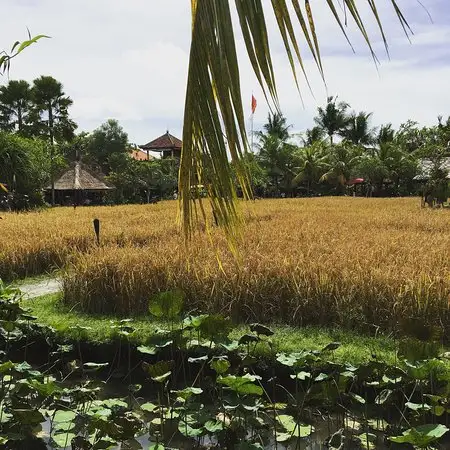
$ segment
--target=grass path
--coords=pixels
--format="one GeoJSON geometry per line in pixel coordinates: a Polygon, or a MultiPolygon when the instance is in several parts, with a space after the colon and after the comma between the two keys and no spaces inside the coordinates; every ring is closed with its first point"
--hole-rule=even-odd
{"type": "Polygon", "coordinates": [[[40,277],[42,278],[30,279],[26,279],[12,285],[18,288],[23,292],[25,298],[29,299],[41,297],[46,295],[55,294],[61,291],[61,286],[60,281],[56,278],[40,277]]]}
{"type": "MultiPolygon", "coordinates": [[[[370,337],[353,332],[336,329],[327,329],[315,327],[294,328],[281,325],[274,325],[270,328],[276,333],[272,338],[276,352],[295,352],[304,349],[321,349],[331,342],[340,342],[341,346],[333,353],[333,359],[337,362],[349,362],[353,364],[359,364],[375,358],[391,364],[395,363],[398,343],[395,339],[386,336],[370,337]]],[[[102,343],[114,340],[116,331],[111,327],[111,321],[118,320],[117,317],[89,315],[70,310],[60,302],[61,294],[52,294],[30,300],[26,302],[40,323],[53,327],[58,333],[68,339],[78,339],[79,332],[70,327],[77,325],[90,328],[84,332],[83,338],[93,342],[102,343]]],[[[147,343],[148,339],[154,334],[157,328],[163,328],[168,324],[156,320],[148,316],[140,316],[133,319],[132,325],[136,330],[133,339],[136,344],[147,343]]],[[[237,339],[250,330],[244,325],[237,325],[230,334],[230,338],[237,339]]],[[[268,350],[266,346],[259,346],[260,356],[267,356],[268,350]]]]}

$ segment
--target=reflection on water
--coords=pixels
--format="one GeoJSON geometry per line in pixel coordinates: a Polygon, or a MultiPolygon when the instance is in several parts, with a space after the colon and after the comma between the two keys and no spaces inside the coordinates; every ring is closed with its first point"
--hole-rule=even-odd
{"type": "MultiPolygon", "coordinates": [[[[309,437],[300,439],[292,439],[287,443],[275,443],[272,431],[267,431],[263,448],[267,450],[324,450],[329,449],[327,443],[332,435],[344,429],[345,438],[343,450],[361,448],[351,439],[362,435],[364,431],[359,420],[348,415],[336,414],[329,416],[311,416],[308,422],[313,425],[314,431],[309,437]]],[[[184,438],[178,431],[176,421],[168,421],[164,429],[165,443],[164,449],[194,450],[215,449],[223,449],[216,440],[207,436],[196,440],[184,438]]],[[[107,383],[93,380],[90,387],[101,387],[98,399],[116,398],[120,396],[125,399],[129,393],[127,385],[119,381],[111,380],[107,383]]],[[[120,450],[135,450],[142,449],[146,450],[157,443],[147,433],[109,449],[120,450]]],[[[376,442],[372,442],[373,448],[379,450],[385,450],[389,448],[384,443],[384,436],[382,432],[378,432],[376,436],[376,442]]],[[[43,424],[40,436],[48,443],[50,432],[50,420],[43,424]]],[[[145,398],[139,397],[139,404],[149,401],[155,401],[155,398],[145,398]]],[[[67,387],[78,383],[73,381],[66,383],[67,387]]],[[[251,435],[249,433],[248,440],[254,442],[251,435]]],[[[371,434],[377,433],[370,429],[371,434]]]]}
{"type": "MultiPolygon", "coordinates": [[[[339,416],[334,416],[324,420],[318,421],[314,423],[314,433],[310,436],[306,438],[289,440],[289,443],[276,443],[273,437],[268,439],[263,448],[266,450],[324,450],[329,449],[327,442],[332,435],[345,427],[346,440],[342,449],[346,449],[361,448],[351,440],[351,436],[355,437],[362,434],[358,429],[359,424],[357,421],[339,416]]],[[[165,449],[193,450],[206,449],[221,449],[217,441],[205,436],[198,441],[196,441],[184,438],[175,428],[168,429],[166,435],[172,437],[169,442],[165,445],[165,449]]],[[[144,434],[134,439],[123,443],[115,447],[111,447],[111,450],[130,450],[147,449],[157,443],[151,440],[149,434],[144,434]]],[[[388,448],[384,443],[384,438],[382,433],[378,433],[377,437],[377,441],[372,443],[377,450],[387,450],[388,448]]],[[[49,438],[50,430],[50,422],[48,421],[42,425],[41,436],[49,438]]]]}

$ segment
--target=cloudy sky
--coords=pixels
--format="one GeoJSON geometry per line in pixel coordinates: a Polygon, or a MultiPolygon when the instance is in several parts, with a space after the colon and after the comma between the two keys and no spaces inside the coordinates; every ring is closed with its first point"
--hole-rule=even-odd
{"type": "MultiPolygon", "coordinates": [[[[130,141],[141,145],[168,130],[179,136],[181,132],[190,35],[190,0],[0,0],[0,49],[7,48],[16,40],[26,38],[26,26],[34,34],[45,33],[53,38],[41,42],[14,61],[10,77],[31,80],[40,75],[52,75],[63,83],[67,94],[74,100],[72,114],[82,130],[90,131],[109,118],[117,118],[129,134],[130,141]]],[[[377,69],[361,39],[351,26],[349,32],[355,54],[349,47],[325,6],[325,0],[313,3],[323,55],[327,84],[326,88],[305,51],[306,64],[313,93],[302,83],[303,103],[296,89],[277,31],[274,18],[268,14],[269,30],[282,110],[297,132],[311,126],[316,107],[324,103],[328,94],[338,95],[356,110],[374,111],[373,125],[390,122],[396,126],[410,118],[425,124],[434,124],[438,115],[450,115],[450,4],[448,0],[422,0],[429,13],[414,0],[398,0],[415,34],[409,43],[396,18],[389,0],[377,0],[390,44],[390,61],[386,56],[372,20],[369,28],[381,65],[377,69]]],[[[243,96],[249,116],[252,91],[259,101],[255,118],[255,129],[264,123],[268,109],[247,61],[242,41],[238,33],[238,50],[240,55],[243,96]]]]}

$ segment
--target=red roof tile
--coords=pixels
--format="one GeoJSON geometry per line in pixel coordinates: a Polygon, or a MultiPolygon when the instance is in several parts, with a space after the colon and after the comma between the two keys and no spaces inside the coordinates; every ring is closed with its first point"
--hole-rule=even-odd
{"type": "Polygon", "coordinates": [[[130,154],[131,157],[136,160],[141,161],[153,160],[155,158],[151,155],[147,155],[147,152],[146,152],[142,150],[138,149],[136,150],[132,150],[130,154]]]}
{"type": "Polygon", "coordinates": [[[147,144],[139,146],[144,150],[152,150],[156,151],[169,150],[178,150],[182,148],[182,141],[174,136],[168,132],[163,135],[152,141],[147,144]]]}

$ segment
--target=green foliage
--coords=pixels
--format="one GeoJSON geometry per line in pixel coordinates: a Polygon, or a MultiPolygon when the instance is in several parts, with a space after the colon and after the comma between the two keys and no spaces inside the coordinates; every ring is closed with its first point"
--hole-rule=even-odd
{"type": "Polygon", "coordinates": [[[108,175],[111,171],[123,169],[128,161],[127,156],[129,146],[127,133],[122,128],[117,120],[111,119],[92,132],[86,150],[87,152],[86,161],[98,164],[103,172],[108,175]]]}
{"type": "MultiPolygon", "coordinates": [[[[282,365],[282,374],[289,373],[295,388],[284,386],[283,378],[266,378],[266,370],[248,364],[248,352],[241,348],[229,351],[223,346],[201,347],[207,354],[188,363],[194,379],[193,383],[180,368],[185,366],[190,339],[174,341],[170,351],[174,361],[142,362],[142,368],[154,388],[153,401],[139,405],[133,395],[144,386],[129,386],[127,398],[104,398],[104,393],[86,378],[80,381],[76,362],[69,364],[70,369],[58,359],[49,361],[50,372],[56,366],[53,375],[36,370],[25,362],[15,363],[9,360],[9,346],[17,341],[17,348],[22,349],[26,331],[30,331],[29,312],[21,307],[18,292],[0,285],[0,349],[4,350],[0,367],[0,431],[4,445],[12,441],[26,445],[29,439],[41,442],[40,425],[49,420],[48,448],[109,448],[122,442],[124,447],[140,448],[134,438],[148,431],[153,448],[163,448],[171,442],[174,428],[188,440],[184,442],[203,448],[201,438],[207,435],[222,448],[263,448],[275,435],[278,442],[286,442],[313,436],[322,423],[318,420],[310,424],[310,410],[327,412],[331,409],[342,416],[345,428],[331,435],[327,441],[330,448],[341,449],[348,444],[368,449],[376,448],[377,436],[367,430],[378,430],[395,443],[407,443],[424,449],[433,444],[441,444],[449,428],[439,422],[448,408],[448,386],[450,371],[448,364],[436,358],[418,362],[400,361],[391,365],[376,360],[356,365],[329,361],[331,352],[339,351],[341,346],[337,340],[321,346],[319,351],[305,350],[295,353],[279,354],[270,371],[274,375],[282,365]],[[284,403],[275,403],[268,393],[272,382],[283,388],[280,394],[284,403]],[[393,403],[400,412],[397,423],[388,423],[378,417],[389,416],[393,403]],[[405,423],[415,425],[399,435],[405,423]],[[74,386],[68,387],[67,379],[73,374],[74,386]],[[435,423],[428,425],[429,414],[433,414],[435,423]],[[207,362],[215,374],[204,371],[207,362]],[[252,440],[244,443],[243,439],[249,436],[252,440]]],[[[182,330],[189,336],[197,333],[210,316],[203,316],[173,319],[174,330],[182,330]]],[[[259,336],[272,335],[272,331],[262,324],[251,324],[251,330],[259,336]]],[[[87,369],[98,370],[104,368],[104,363],[90,362],[84,364],[84,377],[89,377],[87,369]]],[[[58,346],[60,351],[48,353],[59,358],[72,352],[74,348],[58,346]]],[[[123,328],[129,326],[130,320],[114,321],[123,328]]],[[[214,317],[209,326],[221,323],[214,317]]],[[[49,330],[39,330],[49,337],[49,330]]]]}
{"type": "Polygon", "coordinates": [[[263,126],[264,130],[264,135],[270,136],[282,141],[286,141],[290,136],[289,130],[293,125],[287,125],[287,119],[280,113],[276,112],[268,114],[267,123],[263,126]]]}
{"type": "Polygon", "coordinates": [[[375,141],[375,130],[370,127],[370,120],[372,113],[360,112],[357,114],[353,113],[348,117],[346,126],[341,130],[341,134],[343,138],[355,145],[359,145],[365,147],[372,146],[375,141]]]}
{"type": "Polygon", "coordinates": [[[434,198],[435,198],[438,204],[441,204],[446,202],[450,195],[450,190],[449,171],[443,168],[442,163],[442,158],[438,158],[440,157],[434,159],[432,168],[430,172],[429,179],[425,187],[425,194],[430,194],[434,198]]]}
{"type": "Polygon", "coordinates": [[[321,180],[329,182],[334,185],[337,193],[344,193],[347,184],[355,174],[355,169],[360,162],[362,157],[362,153],[360,148],[348,143],[342,143],[334,147],[332,152],[329,155],[325,167],[327,172],[322,175],[321,180]]]}
{"type": "Polygon", "coordinates": [[[281,139],[275,134],[267,134],[261,133],[258,135],[259,141],[258,147],[259,151],[257,158],[261,166],[267,174],[270,181],[266,187],[264,194],[266,196],[279,196],[282,192],[287,193],[292,192],[292,181],[295,175],[294,168],[296,164],[294,154],[295,146],[281,139]]]}
{"type": "Polygon", "coordinates": [[[30,117],[29,117],[32,107],[32,102],[31,87],[27,81],[23,80],[11,80],[6,86],[0,86],[0,130],[11,132],[16,131],[20,134],[26,136],[30,125],[30,117]]]}
{"type": "Polygon", "coordinates": [[[52,143],[70,141],[74,136],[74,132],[77,127],[74,121],[69,118],[69,109],[73,102],[64,92],[62,83],[50,76],[41,76],[33,81],[33,85],[31,89],[31,95],[33,104],[30,122],[31,132],[34,136],[40,136],[52,143]]]}
{"type": "Polygon", "coordinates": [[[277,433],[277,442],[284,442],[293,438],[301,438],[308,437],[314,431],[314,427],[310,425],[306,425],[295,421],[294,417],[287,415],[283,414],[277,416],[277,420],[282,427],[287,431],[282,433],[277,433]]]}
{"type": "Polygon", "coordinates": [[[11,60],[16,57],[21,53],[27,48],[32,45],[36,43],[40,40],[45,38],[49,38],[49,36],[43,35],[39,35],[32,37],[28,30],[28,39],[21,42],[17,40],[13,45],[11,50],[8,54],[6,51],[0,51],[0,75],[2,75],[9,72],[11,60]]]}
{"type": "Polygon", "coordinates": [[[330,139],[330,144],[333,145],[333,139],[335,135],[341,135],[345,132],[350,120],[347,114],[349,108],[349,104],[345,102],[338,102],[338,98],[332,96],[328,98],[326,106],[318,108],[318,115],[314,119],[315,123],[324,131],[326,132],[330,139]]]}
{"type": "Polygon", "coordinates": [[[235,392],[240,395],[255,395],[260,396],[263,394],[263,390],[261,387],[254,383],[257,378],[249,374],[245,374],[247,375],[241,376],[229,375],[225,377],[220,376],[217,378],[217,382],[224,385],[228,387],[235,392]]]}
{"type": "Polygon", "coordinates": [[[218,375],[222,375],[227,372],[231,365],[229,361],[227,359],[223,358],[216,358],[211,361],[210,366],[218,375]]]}
{"type": "Polygon", "coordinates": [[[184,300],[184,296],[183,292],[178,290],[162,292],[152,297],[149,303],[149,310],[152,315],[158,318],[163,318],[167,320],[173,320],[177,318],[181,312],[183,306],[184,300]]]}
{"type": "MultiPolygon", "coordinates": [[[[318,107],[318,114],[314,119],[317,125],[304,133],[301,139],[303,144],[300,148],[291,142],[286,120],[282,115],[269,116],[268,122],[263,126],[263,131],[257,132],[258,142],[258,155],[247,155],[242,159],[248,168],[254,193],[259,196],[276,196],[297,194],[304,195],[326,195],[334,193],[341,194],[349,193],[348,187],[352,179],[361,177],[364,181],[363,186],[357,190],[358,195],[377,196],[410,195],[417,192],[418,187],[413,178],[418,174],[418,158],[434,158],[445,153],[450,139],[450,117],[445,124],[441,118],[438,126],[419,129],[416,123],[411,121],[403,124],[397,132],[390,124],[381,126],[378,130],[371,127],[370,122],[373,113],[349,113],[350,105],[344,102],[338,102],[337,97],[330,97],[325,107],[318,107]],[[329,135],[329,143],[324,140],[324,135],[329,135]],[[340,138],[337,143],[335,137],[340,138]]],[[[443,181],[441,187],[435,189],[440,198],[444,198],[447,186],[443,181]]]]}
{"type": "Polygon", "coordinates": [[[398,443],[407,443],[413,445],[418,448],[428,448],[430,444],[436,441],[449,431],[447,427],[441,424],[432,424],[428,425],[423,425],[416,428],[412,428],[407,430],[403,432],[402,436],[392,437],[388,438],[393,442],[398,443]]]}
{"type": "MultiPolygon", "coordinates": [[[[9,192],[8,207],[15,209],[22,209],[43,204],[43,200],[42,189],[48,185],[50,178],[51,165],[49,158],[50,151],[47,143],[39,139],[28,139],[12,134],[0,132],[0,182],[6,184],[9,192]]],[[[64,165],[63,160],[57,156],[55,160],[56,167],[64,165]]]]}

